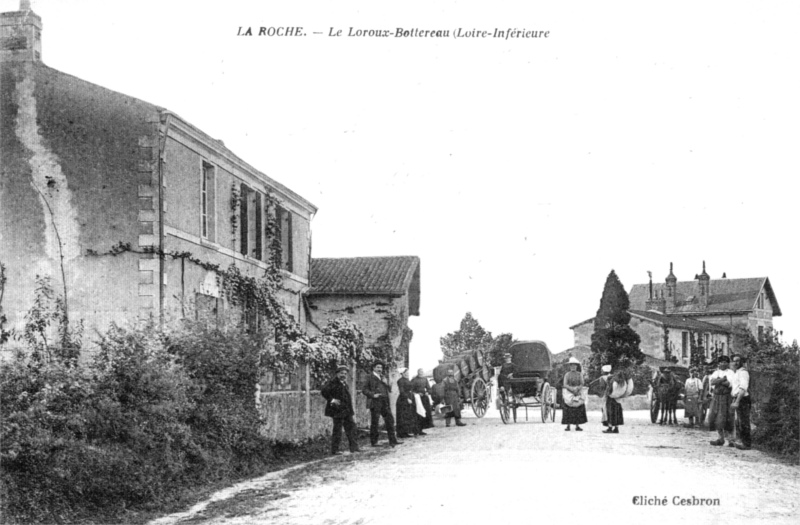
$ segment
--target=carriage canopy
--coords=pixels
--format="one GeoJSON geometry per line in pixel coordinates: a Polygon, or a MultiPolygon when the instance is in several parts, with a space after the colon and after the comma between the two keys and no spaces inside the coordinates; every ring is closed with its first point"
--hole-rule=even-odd
{"type": "Polygon", "coordinates": [[[511,354],[511,359],[516,368],[516,375],[527,375],[538,373],[543,375],[553,369],[553,356],[545,342],[533,340],[535,341],[523,341],[515,343],[508,349],[511,354]]]}

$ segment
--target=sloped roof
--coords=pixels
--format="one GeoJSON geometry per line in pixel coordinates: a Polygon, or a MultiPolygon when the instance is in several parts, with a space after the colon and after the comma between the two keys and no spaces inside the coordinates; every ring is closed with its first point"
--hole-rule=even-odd
{"type": "MultiPolygon", "coordinates": [[[[781,312],[776,298],[768,278],[764,277],[756,278],[728,279],[711,279],[709,285],[708,307],[703,309],[700,305],[698,296],[699,290],[697,281],[680,281],[676,283],[676,295],[675,308],[667,310],[667,314],[686,314],[690,315],[728,313],[751,311],[754,309],[759,293],[764,290],[767,294],[773,309],[773,317],[781,316],[781,312]]],[[[630,310],[646,311],[646,302],[649,297],[649,284],[634,284],[629,294],[630,310]]],[[[653,283],[654,295],[667,292],[665,283],[653,283]]]]}
{"type": "Polygon", "coordinates": [[[669,328],[678,328],[702,332],[730,333],[731,331],[722,326],[697,320],[693,318],[677,315],[667,315],[651,311],[640,311],[630,310],[629,313],[633,316],[655,322],[669,328]]]}
{"type": "Polygon", "coordinates": [[[401,296],[408,293],[410,315],[419,315],[420,292],[420,258],[415,256],[390,256],[386,257],[322,258],[312,258],[311,265],[309,295],[388,295],[401,296]]]}

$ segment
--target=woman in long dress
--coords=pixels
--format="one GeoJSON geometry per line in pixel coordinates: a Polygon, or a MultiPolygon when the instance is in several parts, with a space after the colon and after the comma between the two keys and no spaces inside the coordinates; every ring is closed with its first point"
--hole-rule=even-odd
{"type": "Polygon", "coordinates": [[[691,377],[686,380],[685,387],[685,396],[684,400],[685,412],[684,417],[689,419],[689,428],[693,427],[696,419],[699,425],[701,424],[702,414],[701,397],[703,390],[703,383],[698,377],[698,369],[693,367],[690,371],[691,377]]]}
{"type": "Polygon", "coordinates": [[[399,368],[401,376],[397,382],[399,394],[396,403],[397,427],[397,436],[401,438],[410,438],[412,433],[416,437],[419,433],[419,429],[417,423],[412,384],[408,377],[408,368],[399,368]]]}
{"type": "Polygon", "coordinates": [[[586,412],[585,401],[582,396],[582,390],[584,386],[584,382],[582,374],[580,370],[580,363],[575,357],[571,357],[569,361],[569,366],[570,370],[564,375],[562,392],[564,401],[562,409],[562,419],[561,423],[566,425],[565,431],[570,431],[571,427],[574,423],[576,431],[583,431],[580,425],[587,422],[587,416],[586,412]]]}
{"type": "Polygon", "coordinates": [[[418,394],[425,411],[426,415],[424,416],[417,414],[418,425],[421,428],[420,435],[425,435],[424,430],[429,428],[433,428],[434,426],[432,415],[432,409],[429,397],[431,389],[427,378],[425,377],[423,369],[419,369],[416,377],[411,380],[413,390],[414,394],[418,394]]]}
{"type": "Polygon", "coordinates": [[[602,433],[619,433],[618,427],[624,424],[622,407],[615,399],[611,397],[614,382],[610,374],[612,369],[611,365],[604,365],[601,369],[603,374],[599,379],[604,392],[604,414],[603,425],[607,428],[602,433]]]}

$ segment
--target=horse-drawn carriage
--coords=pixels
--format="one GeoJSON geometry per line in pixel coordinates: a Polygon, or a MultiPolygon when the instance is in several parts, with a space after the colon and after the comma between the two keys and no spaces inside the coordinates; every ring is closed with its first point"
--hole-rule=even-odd
{"type": "Polygon", "coordinates": [[[491,399],[491,379],[494,373],[493,369],[485,359],[484,353],[479,349],[456,355],[448,359],[433,369],[433,377],[436,384],[432,389],[434,404],[442,402],[444,398],[444,386],[442,382],[451,368],[454,372],[454,377],[459,383],[459,390],[461,394],[461,402],[464,406],[470,405],[477,418],[482,418],[485,414],[491,399]]]}
{"type": "Polygon", "coordinates": [[[524,408],[526,421],[528,418],[528,408],[540,408],[542,421],[555,421],[556,400],[557,390],[547,382],[547,376],[553,367],[553,357],[546,344],[541,341],[524,341],[515,343],[509,348],[514,369],[513,376],[504,380],[504,388],[499,389],[497,404],[503,422],[507,424],[512,420],[517,422],[517,408],[524,408]]]}
{"type": "Polygon", "coordinates": [[[663,366],[654,371],[648,393],[650,404],[650,414],[652,423],[660,422],[660,424],[677,424],[677,413],[678,403],[684,390],[684,386],[690,374],[688,368],[677,365],[663,366]]]}

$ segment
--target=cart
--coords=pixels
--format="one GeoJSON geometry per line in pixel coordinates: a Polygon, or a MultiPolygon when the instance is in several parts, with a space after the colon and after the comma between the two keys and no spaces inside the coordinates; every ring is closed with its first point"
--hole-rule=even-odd
{"type": "Polygon", "coordinates": [[[517,422],[517,409],[525,408],[525,420],[528,421],[528,408],[540,408],[542,422],[555,421],[557,390],[547,382],[548,373],[553,369],[553,357],[546,344],[541,341],[525,341],[515,343],[510,347],[511,361],[516,367],[512,377],[505,380],[505,387],[498,390],[497,406],[503,423],[517,422]]]}
{"type": "Polygon", "coordinates": [[[484,354],[480,349],[465,352],[448,359],[433,369],[433,378],[437,385],[441,384],[450,369],[454,369],[454,377],[459,383],[461,396],[461,402],[464,407],[470,405],[476,417],[481,418],[485,415],[491,399],[491,381],[494,374],[493,368],[486,362],[484,354]]]}
{"type": "MultiPolygon", "coordinates": [[[[689,369],[683,366],[676,365],[670,366],[663,366],[654,371],[648,391],[648,396],[650,404],[650,413],[651,423],[657,423],[662,405],[666,403],[668,399],[661,399],[666,396],[670,396],[676,410],[678,407],[678,402],[682,395],[684,385],[689,376],[689,369]],[[667,369],[671,372],[673,383],[672,387],[665,390],[660,391],[657,387],[659,380],[667,369]]],[[[703,411],[703,421],[705,417],[705,411],[703,411]]]]}

